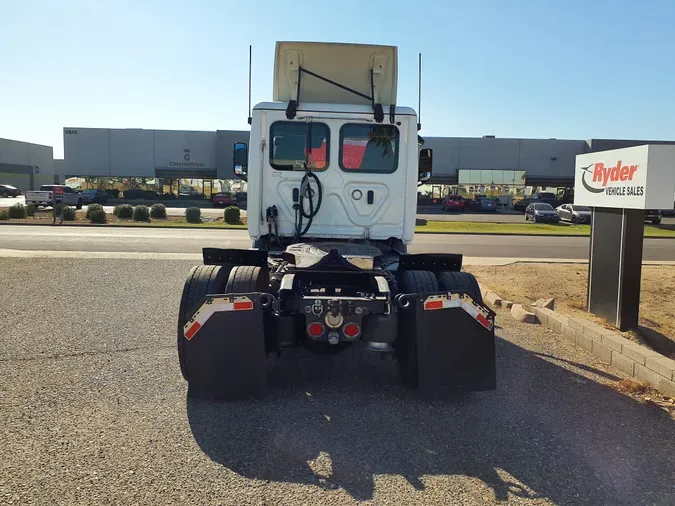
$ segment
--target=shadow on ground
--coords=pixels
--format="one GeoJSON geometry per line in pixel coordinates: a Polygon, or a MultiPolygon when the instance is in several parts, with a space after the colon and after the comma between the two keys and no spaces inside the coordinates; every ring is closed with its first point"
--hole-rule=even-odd
{"type": "Polygon", "coordinates": [[[300,351],[288,354],[270,366],[270,383],[275,385],[266,400],[232,404],[219,404],[188,400],[187,413],[195,440],[208,457],[247,478],[317,485],[326,488],[342,487],[357,500],[374,498],[374,475],[393,474],[403,476],[417,490],[425,489],[425,476],[458,475],[478,478],[491,487],[497,500],[516,497],[533,498],[544,497],[558,504],[672,504],[675,491],[675,442],[672,437],[674,421],[662,410],[643,405],[585,377],[502,339],[497,340],[499,390],[438,401],[421,401],[399,386],[394,362],[375,359],[365,351],[351,350],[338,357],[313,357],[300,351]]]}

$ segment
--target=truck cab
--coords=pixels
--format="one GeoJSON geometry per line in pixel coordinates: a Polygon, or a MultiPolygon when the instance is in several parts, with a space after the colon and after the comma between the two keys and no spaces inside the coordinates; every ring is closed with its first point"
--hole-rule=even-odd
{"type": "MultiPolygon", "coordinates": [[[[396,238],[407,244],[414,238],[417,186],[420,176],[418,161],[420,155],[417,116],[413,109],[395,105],[397,71],[396,48],[379,46],[279,42],[277,46],[275,70],[275,101],[257,104],[252,111],[250,147],[238,142],[235,148],[235,171],[248,178],[248,201],[249,233],[255,241],[270,234],[267,222],[268,210],[276,208],[275,222],[281,237],[305,236],[311,238],[384,240],[396,238]],[[313,207],[319,207],[306,234],[298,234],[297,219],[301,183],[307,170],[318,176],[310,185],[304,204],[311,198],[313,207]],[[354,92],[372,92],[371,101],[359,94],[347,92],[345,87],[354,92]],[[333,64],[336,59],[349,68],[349,72],[342,71],[333,64]],[[305,67],[311,68],[310,75],[302,72],[305,67]]],[[[430,177],[430,150],[423,150],[424,179],[430,177]]]]}

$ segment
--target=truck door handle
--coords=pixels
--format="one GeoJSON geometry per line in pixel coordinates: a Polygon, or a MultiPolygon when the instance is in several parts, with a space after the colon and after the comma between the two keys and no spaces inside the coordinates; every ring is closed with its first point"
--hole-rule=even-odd
{"type": "Polygon", "coordinates": [[[367,203],[372,205],[374,201],[374,192],[373,190],[369,190],[367,193],[367,203]]]}

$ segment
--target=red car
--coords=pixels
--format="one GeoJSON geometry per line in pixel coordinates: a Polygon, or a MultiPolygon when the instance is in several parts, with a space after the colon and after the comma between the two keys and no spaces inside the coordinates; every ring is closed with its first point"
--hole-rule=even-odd
{"type": "Polygon", "coordinates": [[[443,211],[450,211],[463,212],[465,208],[464,197],[457,195],[449,195],[443,199],[441,206],[443,211]]]}
{"type": "Polygon", "coordinates": [[[212,199],[212,204],[214,208],[219,206],[226,207],[233,205],[233,200],[231,194],[228,192],[220,192],[215,194],[212,199]]]}

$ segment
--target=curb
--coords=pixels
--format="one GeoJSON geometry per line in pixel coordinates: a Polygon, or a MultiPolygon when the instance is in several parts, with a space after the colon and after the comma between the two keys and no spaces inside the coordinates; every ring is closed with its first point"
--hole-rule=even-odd
{"type": "Polygon", "coordinates": [[[601,361],[614,367],[630,377],[648,384],[660,391],[667,396],[675,398],[675,361],[668,358],[646,347],[625,338],[614,332],[582,318],[570,318],[545,308],[534,308],[537,319],[547,328],[560,334],[569,342],[583,348],[594,355],[601,361]]]}
{"type": "MultiPolygon", "coordinates": [[[[570,343],[580,347],[593,354],[601,361],[618,369],[629,377],[648,384],[666,396],[675,398],[675,360],[670,359],[644,346],[629,340],[614,332],[582,318],[569,318],[546,308],[534,307],[534,313],[529,313],[519,304],[513,304],[510,313],[515,320],[527,323],[540,323],[550,330],[559,334],[570,343]]],[[[505,301],[496,293],[486,290],[483,299],[492,305],[501,307],[505,301]]]]}

